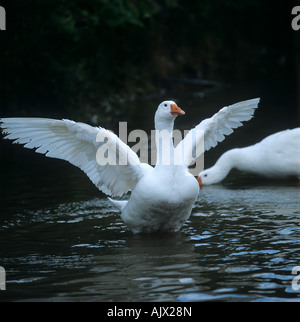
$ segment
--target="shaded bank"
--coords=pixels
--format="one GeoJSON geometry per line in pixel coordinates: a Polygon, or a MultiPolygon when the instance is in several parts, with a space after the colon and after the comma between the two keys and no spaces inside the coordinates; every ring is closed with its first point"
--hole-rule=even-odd
{"type": "MultiPolygon", "coordinates": [[[[284,103],[286,99],[293,100],[296,109],[297,99],[296,47],[295,34],[291,27],[291,8],[295,5],[293,0],[275,4],[269,1],[246,1],[220,0],[212,2],[208,0],[194,1],[167,0],[161,1],[148,0],[136,1],[113,0],[73,1],[43,0],[20,0],[16,2],[11,1],[3,4],[7,13],[7,30],[0,34],[2,46],[0,63],[1,73],[0,85],[1,101],[0,112],[2,116],[15,115],[36,115],[62,117],[75,115],[83,119],[89,119],[100,110],[113,118],[128,109],[128,102],[165,89],[168,94],[170,80],[183,79],[227,83],[248,83],[271,93],[274,100],[284,103]]],[[[138,107],[131,106],[133,113],[138,107]]]]}

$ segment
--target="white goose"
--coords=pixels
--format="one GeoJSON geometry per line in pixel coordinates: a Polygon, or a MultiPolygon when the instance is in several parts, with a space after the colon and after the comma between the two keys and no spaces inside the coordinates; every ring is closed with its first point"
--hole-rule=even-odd
{"type": "Polygon", "coordinates": [[[198,178],[198,183],[205,185],[215,184],[221,182],[233,168],[246,172],[269,178],[273,178],[277,179],[291,177],[298,177],[300,180],[300,128],[296,128],[291,130],[289,129],[272,134],[261,141],[248,147],[232,149],[224,153],[217,161],[214,166],[201,172],[198,178]]]}
{"type": "Polygon", "coordinates": [[[7,139],[13,139],[15,143],[25,144],[25,148],[36,148],[36,152],[44,154],[48,157],[66,160],[83,170],[95,185],[104,193],[114,196],[120,196],[131,190],[131,195],[129,201],[118,201],[110,199],[121,211],[121,217],[125,224],[135,233],[147,232],[178,231],[189,217],[194,203],[199,193],[199,186],[197,180],[188,172],[188,166],[200,155],[196,148],[204,133],[205,139],[205,151],[215,146],[236,128],[242,125],[242,121],[250,120],[259,103],[259,99],[253,99],[228,106],[223,108],[211,118],[203,121],[188,133],[174,150],[172,135],[173,127],[176,116],[185,114],[173,101],[164,101],[159,105],[155,115],[155,127],[158,135],[161,131],[166,131],[170,147],[171,159],[169,165],[164,165],[161,141],[157,139],[157,163],[154,168],[147,164],[140,163],[137,155],[113,133],[101,127],[93,127],[89,125],[68,120],[57,120],[41,118],[1,118],[0,122],[7,139]],[[105,138],[114,145],[120,160],[127,160],[126,165],[100,163],[96,158],[97,151],[104,143],[96,139],[99,135],[105,138]],[[183,161],[178,165],[173,161],[183,156],[183,161]],[[202,136],[197,136],[198,129],[202,131],[202,136]]]}

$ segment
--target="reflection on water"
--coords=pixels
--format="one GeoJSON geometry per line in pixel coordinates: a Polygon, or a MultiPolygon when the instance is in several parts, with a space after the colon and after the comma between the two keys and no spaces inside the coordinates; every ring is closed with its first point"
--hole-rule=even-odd
{"type": "Polygon", "coordinates": [[[204,187],[195,205],[190,220],[186,223],[181,232],[168,234],[134,235],[128,231],[120,220],[117,212],[105,198],[97,198],[60,204],[56,207],[44,208],[12,214],[1,221],[1,266],[5,267],[7,274],[7,291],[0,293],[1,300],[54,301],[187,301],[228,300],[250,301],[300,300],[300,293],[292,289],[292,267],[299,266],[300,234],[299,183],[286,183],[281,185],[243,187],[219,185],[204,187]]]}
{"type": "MultiPolygon", "coordinates": [[[[118,211],[112,207],[106,198],[94,188],[85,175],[75,168],[57,160],[47,159],[19,147],[6,145],[1,151],[1,167],[0,264],[6,271],[6,291],[0,292],[0,300],[15,301],[212,301],[300,301],[300,292],[292,289],[292,268],[300,265],[300,205],[300,183],[291,181],[273,182],[234,173],[221,185],[203,187],[189,220],[178,234],[133,235],[120,220],[118,211]]],[[[246,144],[258,142],[252,133],[260,135],[262,130],[253,132],[250,124],[226,142],[246,144]]],[[[220,150],[214,149],[208,157],[211,164],[226,146],[222,144],[220,150]]]]}

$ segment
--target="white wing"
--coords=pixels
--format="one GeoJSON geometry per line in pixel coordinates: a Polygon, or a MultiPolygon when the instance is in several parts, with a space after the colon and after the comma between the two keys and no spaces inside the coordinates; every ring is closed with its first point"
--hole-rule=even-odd
{"type": "Polygon", "coordinates": [[[243,125],[241,122],[250,120],[253,117],[254,111],[258,106],[259,98],[249,100],[240,102],[223,108],[212,117],[204,120],[189,132],[181,142],[177,146],[175,150],[176,155],[175,156],[177,160],[181,160],[187,167],[198,157],[204,152],[217,145],[217,144],[225,139],[225,135],[228,135],[232,133],[234,129],[243,125]],[[200,148],[204,146],[204,150],[200,148]]]}
{"type": "Polygon", "coordinates": [[[102,128],[93,127],[83,123],[78,123],[68,120],[58,120],[42,118],[2,118],[0,121],[4,133],[9,134],[4,138],[15,140],[14,143],[26,144],[23,146],[30,149],[37,148],[36,152],[44,154],[48,157],[56,158],[65,160],[78,167],[85,172],[92,182],[102,191],[107,194],[119,196],[133,189],[140,178],[144,175],[145,167],[140,162],[137,155],[113,133],[102,128]],[[104,146],[108,141],[112,147],[114,145],[118,158],[122,159],[124,165],[117,164],[113,165],[105,163],[105,160],[100,160],[101,155],[97,154],[98,149],[104,146]],[[105,138],[105,140],[99,140],[99,137],[105,138]]]}

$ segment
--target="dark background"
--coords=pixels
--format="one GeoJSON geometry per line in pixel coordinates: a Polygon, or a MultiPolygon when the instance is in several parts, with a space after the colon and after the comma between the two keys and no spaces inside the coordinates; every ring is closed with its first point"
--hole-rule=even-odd
{"type": "MultiPolygon", "coordinates": [[[[215,148],[205,152],[205,168],[209,167],[228,149],[255,143],[275,131],[300,126],[299,99],[300,62],[298,51],[300,32],[292,29],[292,9],[297,2],[282,0],[74,0],[0,0],[7,13],[7,31],[0,31],[0,117],[29,116],[67,118],[118,130],[118,121],[128,121],[128,132],[133,129],[152,130],[155,108],[164,99],[174,99],[186,112],[186,116],[176,118],[175,128],[189,129],[224,106],[246,99],[261,97],[261,101],[253,119],[237,130],[215,148]]],[[[185,291],[197,295],[221,300],[228,293],[228,301],[299,299],[291,289],[291,267],[299,264],[299,197],[299,183],[268,181],[264,178],[253,178],[247,174],[231,173],[222,186],[204,187],[193,210],[194,214],[182,234],[133,238],[120,222],[118,214],[83,172],[64,161],[48,158],[3,139],[0,133],[0,265],[7,269],[8,291],[2,295],[10,300],[113,300],[139,300],[181,299],[165,295],[185,291]],[[192,284],[182,284],[177,282],[183,277],[192,280],[192,284]],[[151,280],[139,278],[149,276],[151,280]]]]}
{"type": "Polygon", "coordinates": [[[254,88],[264,101],[266,106],[273,106],[271,110],[265,109],[267,117],[281,114],[287,127],[297,126],[299,122],[299,59],[297,47],[300,31],[294,31],[291,26],[292,16],[291,11],[298,1],[220,0],[193,0],[189,1],[173,0],[76,0],[72,1],[56,0],[9,0],[0,3],[6,9],[7,31],[0,31],[0,116],[37,116],[74,119],[89,122],[97,115],[97,122],[105,126],[117,119],[122,119],[125,114],[134,115],[139,107],[138,100],[169,95],[176,90],[189,91],[193,84],[201,86],[230,86],[254,88]]]}

